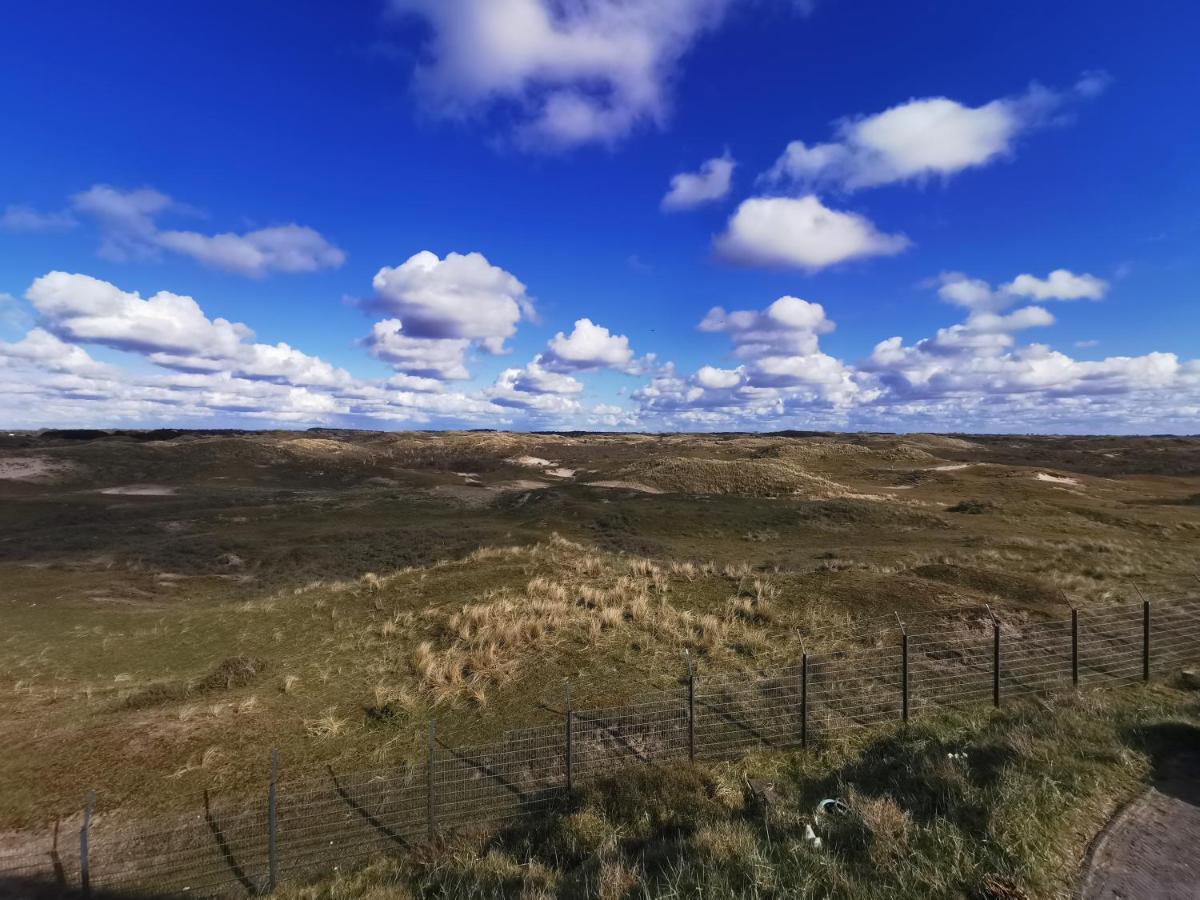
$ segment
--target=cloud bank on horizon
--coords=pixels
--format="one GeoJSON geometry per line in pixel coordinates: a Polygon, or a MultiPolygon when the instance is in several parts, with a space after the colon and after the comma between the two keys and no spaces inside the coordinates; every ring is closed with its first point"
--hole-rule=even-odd
{"type": "Polygon", "coordinates": [[[1170,351],[1081,361],[1041,343],[1019,343],[1019,333],[1054,324],[1054,315],[1039,303],[1101,300],[1111,286],[1097,276],[1058,268],[1044,277],[1022,272],[998,287],[960,273],[944,273],[929,281],[941,300],[966,312],[965,319],[907,345],[900,335],[882,338],[865,358],[849,362],[822,351],[819,341],[836,328],[822,304],[786,295],[757,310],[710,309],[694,326],[698,332],[726,336],[729,354],[686,375],[650,353],[637,357],[628,337],[584,317],[556,335],[524,365],[506,368],[482,391],[455,390],[453,382],[468,379],[467,354],[471,347],[498,354],[532,306],[521,282],[477,253],[439,257],[424,250],[397,267],[384,267],[374,280],[381,308],[401,317],[377,320],[362,345],[396,370],[391,378],[363,379],[283,342],[261,344],[248,324],[209,317],[194,298],[161,291],[147,298],[91,276],[55,271],[37,278],[24,294],[38,320],[20,341],[0,342],[0,373],[10,426],[119,423],[136,424],[204,422],[215,414],[233,415],[251,424],[336,423],[674,429],[772,429],[798,422],[821,427],[876,428],[900,418],[913,424],[975,421],[992,426],[1018,418],[1069,431],[1083,422],[1193,421],[1200,404],[1200,360],[1182,360],[1170,351]],[[611,370],[637,382],[624,405],[585,401],[584,373],[611,370]],[[87,347],[111,348],[154,364],[148,375],[96,360],[87,347]]]}
{"type": "MultiPolygon", "coordinates": [[[[363,238],[292,196],[284,216],[214,228],[184,184],[86,182],[38,192],[42,205],[0,195],[0,238],[39,248],[25,268],[4,269],[0,299],[0,423],[10,428],[76,425],[191,425],[766,430],[789,428],[1025,431],[1197,431],[1200,418],[1200,360],[1175,347],[1109,355],[1066,353],[1103,346],[1091,333],[1063,335],[1066,318],[1077,328],[1144,302],[1123,284],[1126,259],[1081,264],[1074,243],[1046,264],[1045,253],[947,251],[935,226],[960,183],[1019,167],[1027,148],[1103,113],[1114,78],[1099,68],[1082,68],[1053,87],[1023,77],[1012,89],[955,99],[952,88],[872,105],[849,105],[822,127],[774,123],[770,132],[684,146],[640,173],[659,186],[636,200],[689,255],[694,293],[709,271],[735,285],[736,300],[715,304],[680,293],[669,310],[673,334],[645,327],[637,304],[562,289],[562,258],[530,252],[517,264],[481,245],[480,229],[464,227],[462,239],[424,206],[397,204],[396,219],[436,218],[431,237],[397,245],[386,256],[358,250],[363,238]],[[335,279],[357,323],[354,335],[278,341],[278,324],[254,327],[264,309],[248,305],[234,316],[221,293],[228,285],[298,283],[307,278],[335,279]],[[844,300],[838,284],[865,276],[920,312],[911,326],[876,320],[869,307],[844,300]],[[902,263],[922,273],[919,279],[890,274],[902,263]]],[[[816,28],[824,8],[785,0],[386,0],[385,28],[400,28],[411,65],[409,103],[433,142],[443,131],[489,155],[493,166],[579,167],[638,162],[626,145],[666,140],[689,97],[689,66],[699,53],[719,54],[721,34],[767,16],[781,28],[816,28]]],[[[543,198],[493,227],[517,230],[554,200],[543,198]]],[[[580,212],[578,242],[587,248],[591,209],[580,212]]],[[[450,169],[422,172],[427,179],[454,181],[450,169]]],[[[633,282],[654,272],[641,264],[625,276],[633,282]]]]}

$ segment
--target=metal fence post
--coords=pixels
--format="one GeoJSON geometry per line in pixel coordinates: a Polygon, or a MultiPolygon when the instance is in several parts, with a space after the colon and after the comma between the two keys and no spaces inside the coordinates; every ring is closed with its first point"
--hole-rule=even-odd
{"type": "Polygon", "coordinates": [[[998,708],[1001,703],[1000,682],[1001,668],[1001,637],[999,621],[993,618],[993,705],[998,708]]]}
{"type": "Polygon", "coordinates": [[[1078,627],[1078,610],[1072,607],[1071,612],[1071,666],[1072,682],[1073,686],[1078,687],[1079,683],[1079,661],[1078,654],[1079,644],[1078,640],[1079,636],[1078,627]]]}
{"type": "Polygon", "coordinates": [[[273,749],[271,755],[271,770],[268,794],[268,861],[269,865],[268,886],[269,891],[274,892],[278,883],[277,830],[277,790],[278,768],[278,749],[273,749]]]}
{"type": "Polygon", "coordinates": [[[808,743],[808,663],[808,654],[803,651],[801,662],[801,680],[800,685],[801,715],[800,726],[801,746],[807,749],[808,743]]]}
{"type": "Polygon", "coordinates": [[[1151,606],[1149,600],[1143,600],[1143,681],[1149,682],[1150,678],[1151,631],[1151,606]]]}
{"type": "Polygon", "coordinates": [[[431,842],[435,838],[436,832],[434,793],[435,736],[435,722],[431,721],[429,727],[427,769],[427,815],[428,837],[431,842]]]}
{"type": "Polygon", "coordinates": [[[909,638],[906,630],[902,631],[901,646],[902,704],[902,721],[906,724],[909,720],[909,708],[910,704],[909,681],[909,638]]]}
{"type": "Polygon", "coordinates": [[[573,792],[573,714],[570,684],[565,682],[565,709],[566,747],[565,760],[566,788],[568,793],[573,792]]]}
{"type": "Polygon", "coordinates": [[[695,762],[695,676],[693,662],[689,652],[687,656],[688,674],[688,751],[690,764],[695,762]]]}
{"type": "Polygon", "coordinates": [[[91,896],[90,876],[89,841],[90,820],[92,815],[95,799],[95,791],[90,791],[87,796],[80,833],[80,880],[83,896],[91,896]]]}

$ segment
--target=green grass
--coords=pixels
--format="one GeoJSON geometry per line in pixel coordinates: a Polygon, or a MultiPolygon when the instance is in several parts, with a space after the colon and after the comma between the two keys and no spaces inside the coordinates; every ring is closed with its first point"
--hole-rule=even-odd
{"type": "Polygon", "coordinates": [[[1200,747],[1200,708],[1195,695],[1162,686],[1069,696],[992,711],[945,714],[903,728],[865,733],[853,740],[806,753],[761,753],[727,764],[635,768],[587,784],[550,816],[502,830],[453,836],[308,885],[289,885],[278,893],[287,900],[371,898],[610,898],[671,897],[996,898],[1069,896],[1085,846],[1116,807],[1140,789],[1152,772],[1153,758],[1181,740],[1200,747]],[[817,803],[827,797],[840,798],[849,808],[845,814],[816,815],[817,803]],[[822,839],[818,849],[805,837],[809,826],[822,839]]]}

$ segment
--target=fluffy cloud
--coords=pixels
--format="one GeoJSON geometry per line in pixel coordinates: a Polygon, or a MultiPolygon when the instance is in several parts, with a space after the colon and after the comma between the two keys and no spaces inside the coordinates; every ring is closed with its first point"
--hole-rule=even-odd
{"type": "Polygon", "coordinates": [[[514,275],[492,264],[480,253],[450,253],[443,259],[428,250],[416,253],[399,266],[380,268],[373,280],[374,295],[367,305],[390,316],[374,325],[372,332],[363,342],[371,354],[393,366],[401,374],[441,380],[469,378],[464,359],[473,346],[495,355],[506,352],[505,341],[515,333],[520,320],[534,318],[534,308],[525,286],[514,275]]]}
{"type": "Polygon", "coordinates": [[[1099,278],[1062,269],[1045,278],[1025,274],[997,287],[959,273],[946,273],[931,283],[942,299],[965,310],[964,320],[908,345],[900,336],[878,342],[869,357],[855,366],[822,352],[818,339],[834,327],[820,304],[784,296],[763,310],[711,310],[700,323],[700,331],[727,335],[737,367],[703,365],[688,377],[667,365],[634,394],[643,422],[656,427],[692,429],[866,428],[1087,431],[1194,430],[1194,417],[1200,413],[1200,360],[1182,361],[1175,354],[1160,352],[1082,361],[1040,343],[1017,344],[1021,332],[1053,324],[1054,316],[1042,306],[1028,304],[1029,299],[1068,301],[1102,296],[1108,285],[1099,278]]]}
{"type": "MultiPolygon", "coordinates": [[[[195,299],[163,291],[146,298],[90,276],[52,272],[34,281],[25,295],[42,322],[17,342],[0,342],[0,413],[9,427],[41,427],[53,425],[194,424],[241,422],[251,425],[317,424],[427,426],[512,425],[517,421],[545,423],[570,420],[584,409],[574,397],[583,387],[569,375],[544,369],[538,360],[501,378],[495,389],[471,393],[448,390],[444,378],[470,340],[415,338],[436,378],[402,372],[382,381],[361,379],[286,344],[255,343],[249,326],[207,316],[195,299]],[[149,374],[95,361],[81,344],[98,344],[141,355],[163,368],[149,374]]],[[[407,351],[395,342],[400,323],[382,322],[376,330],[393,354],[407,351]]]]}
{"type": "Polygon", "coordinates": [[[99,344],[143,355],[158,365],[187,372],[210,372],[227,371],[239,377],[277,381],[301,385],[332,385],[349,382],[348,374],[315,357],[303,353],[284,343],[272,345],[252,342],[253,332],[248,326],[221,318],[209,319],[193,298],[164,291],[145,299],[135,292],[126,292],[107,282],[80,274],[52,272],[35,280],[25,295],[39,315],[45,328],[65,341],[99,344]]]}
{"type": "Polygon", "coordinates": [[[669,190],[660,203],[663,211],[675,211],[689,209],[721,198],[727,195],[730,189],[735,162],[727,152],[722,156],[708,160],[702,164],[700,170],[694,173],[681,173],[672,177],[669,190]]]}
{"type": "Polygon", "coordinates": [[[735,371],[704,367],[693,376],[692,383],[709,390],[730,388],[739,384],[751,389],[799,390],[807,399],[843,403],[855,397],[858,391],[850,370],[839,361],[820,351],[819,336],[831,332],[835,326],[821,305],[791,296],[783,296],[761,311],[747,310],[727,312],[719,306],[711,309],[698,326],[701,331],[727,334],[733,345],[733,356],[745,364],[735,371]],[[739,376],[735,383],[731,377],[735,373],[739,376]]]}
{"type": "Polygon", "coordinates": [[[330,243],[314,229],[293,223],[260,229],[242,234],[229,233],[206,235],[192,231],[162,231],[155,236],[159,246],[188,256],[212,267],[254,277],[261,277],[269,272],[302,273],[340,267],[346,259],[345,253],[330,243]]]}
{"type": "Polygon", "coordinates": [[[696,371],[694,378],[695,383],[703,389],[714,390],[726,390],[734,387],[743,382],[744,372],[741,368],[729,370],[706,365],[696,371]]]}
{"type": "Polygon", "coordinates": [[[414,338],[476,340],[488,353],[504,353],[504,341],[515,333],[519,320],[533,317],[533,305],[524,285],[514,276],[490,262],[480,253],[448,253],[444,259],[429,251],[420,251],[399,266],[381,268],[373,279],[375,306],[401,319],[406,334],[414,338]]]}
{"type": "Polygon", "coordinates": [[[489,400],[501,406],[539,413],[561,415],[578,411],[582,406],[573,396],[582,392],[583,386],[578,380],[568,375],[549,371],[542,366],[539,358],[535,357],[527,366],[520,368],[510,368],[501,372],[494,384],[486,393],[489,400]]]}
{"type": "Polygon", "coordinates": [[[925,340],[909,348],[897,337],[880,342],[863,367],[879,375],[889,391],[890,400],[968,397],[981,404],[1009,394],[1041,393],[1046,404],[1068,396],[1096,397],[1169,387],[1183,374],[1183,367],[1174,354],[1157,352],[1138,357],[1113,357],[1096,361],[1079,361],[1039,343],[1010,350],[998,346],[957,348],[962,351],[952,355],[937,351],[925,340]]]}
{"type": "Polygon", "coordinates": [[[193,210],[158,191],[148,188],[126,191],[104,185],[97,185],[72,197],[73,210],[96,220],[101,230],[100,255],[119,261],[155,258],[164,250],[190,257],[208,266],[252,277],[261,277],[271,272],[300,273],[340,267],[345,262],[346,254],[313,229],[292,223],[259,229],[240,234],[230,232],[212,235],[186,230],[162,230],[156,218],[168,212],[194,214],[193,210]]]}
{"type": "Polygon", "coordinates": [[[569,371],[605,367],[624,369],[632,366],[634,355],[626,336],[612,334],[606,327],[593,323],[588,317],[576,321],[570,335],[559,332],[549,342],[547,352],[542,356],[548,366],[559,371],[569,371]]]}
{"type": "Polygon", "coordinates": [[[35,279],[25,296],[52,331],[70,340],[97,343],[144,354],[182,354],[228,358],[253,333],[247,326],[220,318],[210,321],[192,297],[160,292],[145,300],[137,292],[126,292],[112,284],[89,276],[56,271],[35,279]]]}
{"type": "Polygon", "coordinates": [[[747,265],[788,267],[817,270],[845,261],[873,256],[897,254],[910,245],[909,241],[904,235],[880,233],[867,218],[856,214],[827,208],[814,194],[798,198],[760,197],[744,200],[730,219],[724,232],[715,240],[715,249],[721,258],[747,265]]]}
{"type": "Polygon", "coordinates": [[[83,348],[66,342],[42,328],[33,328],[21,340],[13,343],[0,342],[0,365],[9,365],[15,362],[29,362],[51,372],[84,375],[108,374],[110,368],[94,360],[83,348]]]}
{"type": "Polygon", "coordinates": [[[752,359],[770,355],[812,353],[817,349],[818,335],[832,331],[835,326],[826,316],[822,305],[790,296],[783,296],[761,311],[744,310],[728,312],[722,307],[713,307],[698,325],[700,331],[727,334],[734,344],[734,355],[743,359],[752,359]]]}
{"type": "Polygon", "coordinates": [[[611,368],[630,374],[644,374],[654,363],[653,354],[636,361],[626,336],[613,334],[605,327],[584,318],[576,321],[570,336],[559,331],[548,343],[546,351],[537,355],[525,367],[505,369],[486,395],[498,404],[543,413],[563,414],[582,409],[578,401],[570,398],[583,392],[584,386],[572,373],[601,368],[611,368]]]}
{"type": "Polygon", "coordinates": [[[734,369],[704,365],[689,377],[681,377],[668,367],[634,394],[646,417],[664,416],[684,427],[717,427],[738,422],[767,421],[802,409],[819,416],[830,410],[846,408],[870,398],[853,369],[819,349],[819,337],[835,328],[820,304],[785,295],[762,310],[727,311],[719,306],[710,310],[697,327],[703,332],[725,334],[733,345],[732,355],[742,363],[734,369]]]}
{"type": "Polygon", "coordinates": [[[74,217],[68,212],[41,212],[28,206],[16,205],[8,205],[0,216],[0,230],[15,232],[50,232],[71,230],[78,224],[74,217]]]}
{"type": "Polygon", "coordinates": [[[629,372],[637,367],[625,339],[586,319],[558,335],[525,366],[509,368],[483,390],[451,390],[448,383],[476,338],[410,337],[398,318],[377,323],[373,353],[394,355],[398,373],[385,380],[362,380],[286,344],[259,343],[247,325],[208,316],[194,299],[164,291],[145,298],[89,276],[52,272],[33,282],[26,297],[41,321],[19,340],[0,342],[0,412],[8,426],[242,423],[252,425],[290,424],[391,425],[727,429],[832,428],[1093,431],[1192,431],[1200,409],[1200,360],[1183,360],[1168,351],[1081,361],[1041,343],[1018,344],[1022,332],[1052,324],[1052,314],[1029,299],[1068,300],[1104,293],[1097,278],[1065,271],[1057,277],[1019,276],[997,287],[955,272],[940,276],[933,285],[943,299],[963,309],[962,320],[910,344],[898,335],[878,342],[868,358],[854,366],[821,350],[820,339],[835,327],[821,304],[786,295],[762,309],[710,309],[698,329],[729,340],[729,361],[703,364],[689,375],[657,364],[646,383],[631,394],[631,408],[588,400],[578,372],[605,367],[629,372]],[[92,343],[139,354],[161,367],[146,369],[99,361],[87,351],[92,343]]]}
{"type": "Polygon", "coordinates": [[[821,185],[853,190],[897,182],[949,176],[966,169],[984,166],[1011,153],[1017,136],[1047,122],[1073,100],[1097,96],[1108,83],[1104,73],[1086,73],[1073,89],[1060,93],[1035,85],[1020,96],[994,100],[974,108],[944,97],[913,99],[876,114],[849,118],[836,123],[834,141],[812,145],[799,140],[791,142],[764,178],[768,183],[794,185],[805,191],[821,185]]]}
{"type": "Polygon", "coordinates": [[[391,365],[400,373],[427,379],[446,380],[466,379],[470,377],[464,363],[464,357],[470,345],[470,340],[452,338],[436,339],[412,337],[402,332],[403,325],[400,319],[385,319],[374,324],[371,334],[361,342],[372,355],[391,365]]]}
{"type": "Polygon", "coordinates": [[[1051,272],[1045,280],[1026,274],[1019,275],[1013,281],[1002,287],[1002,291],[1013,296],[1026,297],[1037,300],[1073,300],[1082,299],[1099,300],[1105,295],[1109,286],[1107,282],[1089,274],[1077,275],[1065,269],[1058,269],[1051,272]]]}
{"type": "Polygon", "coordinates": [[[609,143],[621,138],[640,125],[663,123],[670,109],[670,83],[681,58],[700,33],[717,25],[733,0],[593,0],[563,3],[558,0],[390,0],[393,10],[422,17],[432,28],[426,58],[416,70],[416,84],[430,109],[442,115],[461,116],[499,106],[514,125],[518,141],[529,147],[561,147],[592,142],[609,143]]]}
{"type": "Polygon", "coordinates": [[[511,368],[504,371],[497,379],[497,386],[505,386],[513,391],[530,394],[550,394],[569,395],[581,393],[583,389],[582,383],[572,376],[547,369],[542,363],[541,357],[537,356],[529,364],[522,368],[511,368]]]}
{"type": "Polygon", "coordinates": [[[1011,281],[994,288],[984,280],[971,278],[960,272],[943,273],[929,283],[938,285],[938,294],[943,300],[976,312],[1001,310],[1017,302],[1027,299],[1042,301],[1070,301],[1082,299],[1099,300],[1108,292],[1109,283],[1091,274],[1076,274],[1066,269],[1056,269],[1043,279],[1029,274],[1020,274],[1011,281]]]}
{"type": "Polygon", "coordinates": [[[998,288],[959,273],[945,273],[937,279],[939,297],[968,310],[967,319],[907,347],[899,336],[879,342],[861,368],[877,376],[895,399],[940,399],[973,395],[981,400],[1015,394],[1042,393],[1055,397],[1090,396],[1161,388],[1173,382],[1183,369],[1174,354],[1153,353],[1140,357],[1115,357],[1098,361],[1078,361],[1039,343],[1017,348],[1014,335],[1019,331],[1053,324],[1055,318],[1041,306],[1023,306],[1005,314],[1002,310],[1025,299],[1052,300],[1100,299],[1109,287],[1105,281],[1088,274],[1078,275],[1060,268],[1043,279],[1025,273],[998,288]]]}

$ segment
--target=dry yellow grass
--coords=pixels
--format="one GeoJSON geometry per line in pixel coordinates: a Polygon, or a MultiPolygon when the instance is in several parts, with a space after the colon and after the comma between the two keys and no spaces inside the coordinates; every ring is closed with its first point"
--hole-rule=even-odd
{"type": "Polygon", "coordinates": [[[640,642],[677,652],[683,649],[706,653],[765,645],[765,636],[756,632],[772,620],[770,607],[778,592],[770,581],[761,577],[744,586],[745,596],[736,597],[724,613],[701,613],[669,603],[673,579],[690,584],[703,577],[746,583],[751,570],[739,565],[719,573],[715,566],[700,567],[692,563],[662,564],[644,557],[625,558],[601,552],[555,535],[546,543],[503,551],[504,559],[540,569],[519,588],[486,589],[470,601],[444,613],[432,610],[399,628],[394,617],[379,625],[380,636],[393,638],[416,627],[428,634],[407,653],[407,668],[423,697],[434,707],[468,701],[478,706],[486,703],[489,689],[506,684],[536,666],[538,658],[563,645],[576,646],[607,639],[640,642]]]}

